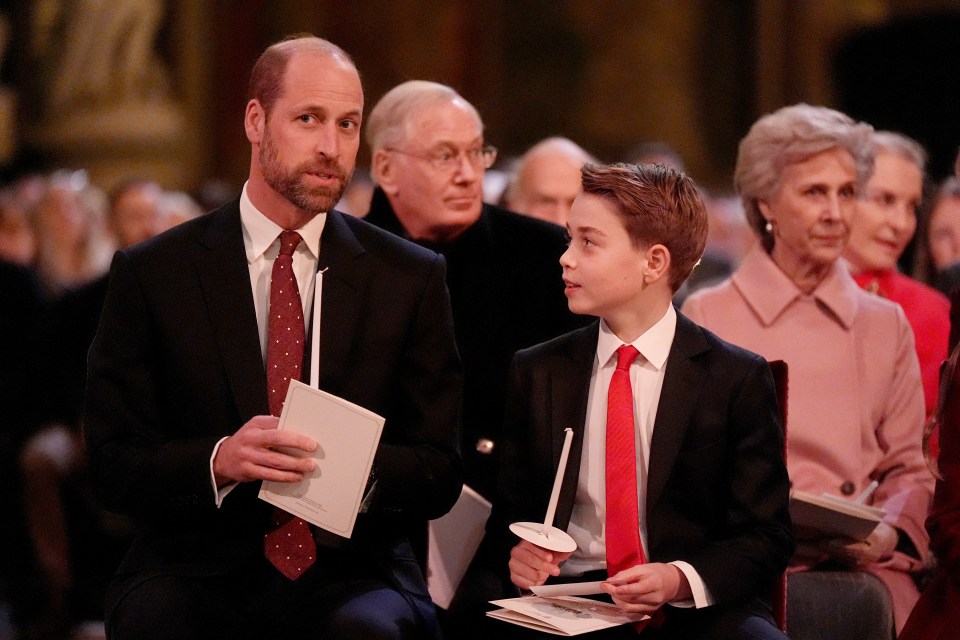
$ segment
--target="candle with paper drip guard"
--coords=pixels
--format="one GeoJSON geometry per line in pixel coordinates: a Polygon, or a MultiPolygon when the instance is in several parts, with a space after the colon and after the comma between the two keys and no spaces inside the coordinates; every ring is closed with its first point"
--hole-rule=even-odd
{"type": "Polygon", "coordinates": [[[562,552],[573,552],[577,546],[575,540],[564,531],[552,526],[571,444],[573,432],[571,428],[566,428],[564,441],[554,483],[548,505],[544,523],[520,522],[511,524],[509,528],[517,536],[540,547],[553,551],[562,552]]]}

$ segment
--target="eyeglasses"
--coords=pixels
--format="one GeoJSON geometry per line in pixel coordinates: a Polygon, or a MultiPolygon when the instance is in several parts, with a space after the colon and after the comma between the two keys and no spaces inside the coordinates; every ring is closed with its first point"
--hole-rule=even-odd
{"type": "Polygon", "coordinates": [[[424,154],[414,153],[394,148],[386,148],[386,150],[399,153],[427,161],[436,171],[453,171],[459,167],[461,154],[465,154],[468,161],[476,168],[488,169],[495,163],[498,151],[496,147],[489,145],[485,145],[466,149],[460,149],[452,147],[446,147],[424,154]]]}

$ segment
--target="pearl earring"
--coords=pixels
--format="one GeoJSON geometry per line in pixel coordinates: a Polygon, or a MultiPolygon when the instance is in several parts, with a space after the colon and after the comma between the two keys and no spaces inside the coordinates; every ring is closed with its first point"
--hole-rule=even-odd
{"type": "Polygon", "coordinates": [[[765,231],[769,234],[773,232],[773,225],[771,221],[767,220],[765,227],[765,231]]]}

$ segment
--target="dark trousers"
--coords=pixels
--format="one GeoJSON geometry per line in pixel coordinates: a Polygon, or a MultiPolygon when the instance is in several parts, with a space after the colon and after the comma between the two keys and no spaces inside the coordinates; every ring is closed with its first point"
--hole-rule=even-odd
{"type": "Polygon", "coordinates": [[[119,576],[108,595],[107,634],[111,640],[191,639],[330,638],[349,640],[410,640],[433,637],[436,621],[423,620],[407,598],[384,580],[381,570],[360,554],[345,550],[319,550],[317,563],[295,581],[290,581],[264,560],[257,560],[250,566],[226,575],[192,576],[157,573],[147,576],[119,576]]]}

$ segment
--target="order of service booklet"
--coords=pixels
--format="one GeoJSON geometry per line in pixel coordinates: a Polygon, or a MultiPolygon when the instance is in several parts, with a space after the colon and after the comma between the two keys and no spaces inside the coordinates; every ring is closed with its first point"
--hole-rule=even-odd
{"type": "Polygon", "coordinates": [[[790,513],[796,537],[803,540],[815,540],[827,538],[846,538],[859,541],[867,538],[882,520],[885,514],[883,509],[858,503],[828,494],[816,494],[795,490],[790,495],[790,513]]]}
{"type": "Polygon", "coordinates": [[[308,436],[317,442],[317,447],[311,454],[293,449],[288,453],[313,457],[318,468],[298,483],[263,482],[258,497],[321,528],[347,538],[351,536],[362,501],[385,419],[362,407],[293,379],[289,386],[278,429],[291,431],[308,436]]]}
{"type": "Polygon", "coordinates": [[[626,614],[612,603],[571,596],[542,597],[538,596],[526,596],[522,597],[490,601],[491,603],[503,608],[487,612],[486,616],[558,636],[573,636],[642,620],[649,616],[642,614],[626,614]]]}
{"type": "Polygon", "coordinates": [[[457,502],[447,514],[437,519],[430,521],[428,529],[428,566],[427,580],[428,590],[434,603],[443,610],[448,608],[484,536],[486,523],[491,511],[491,503],[465,483],[457,502]]]}

